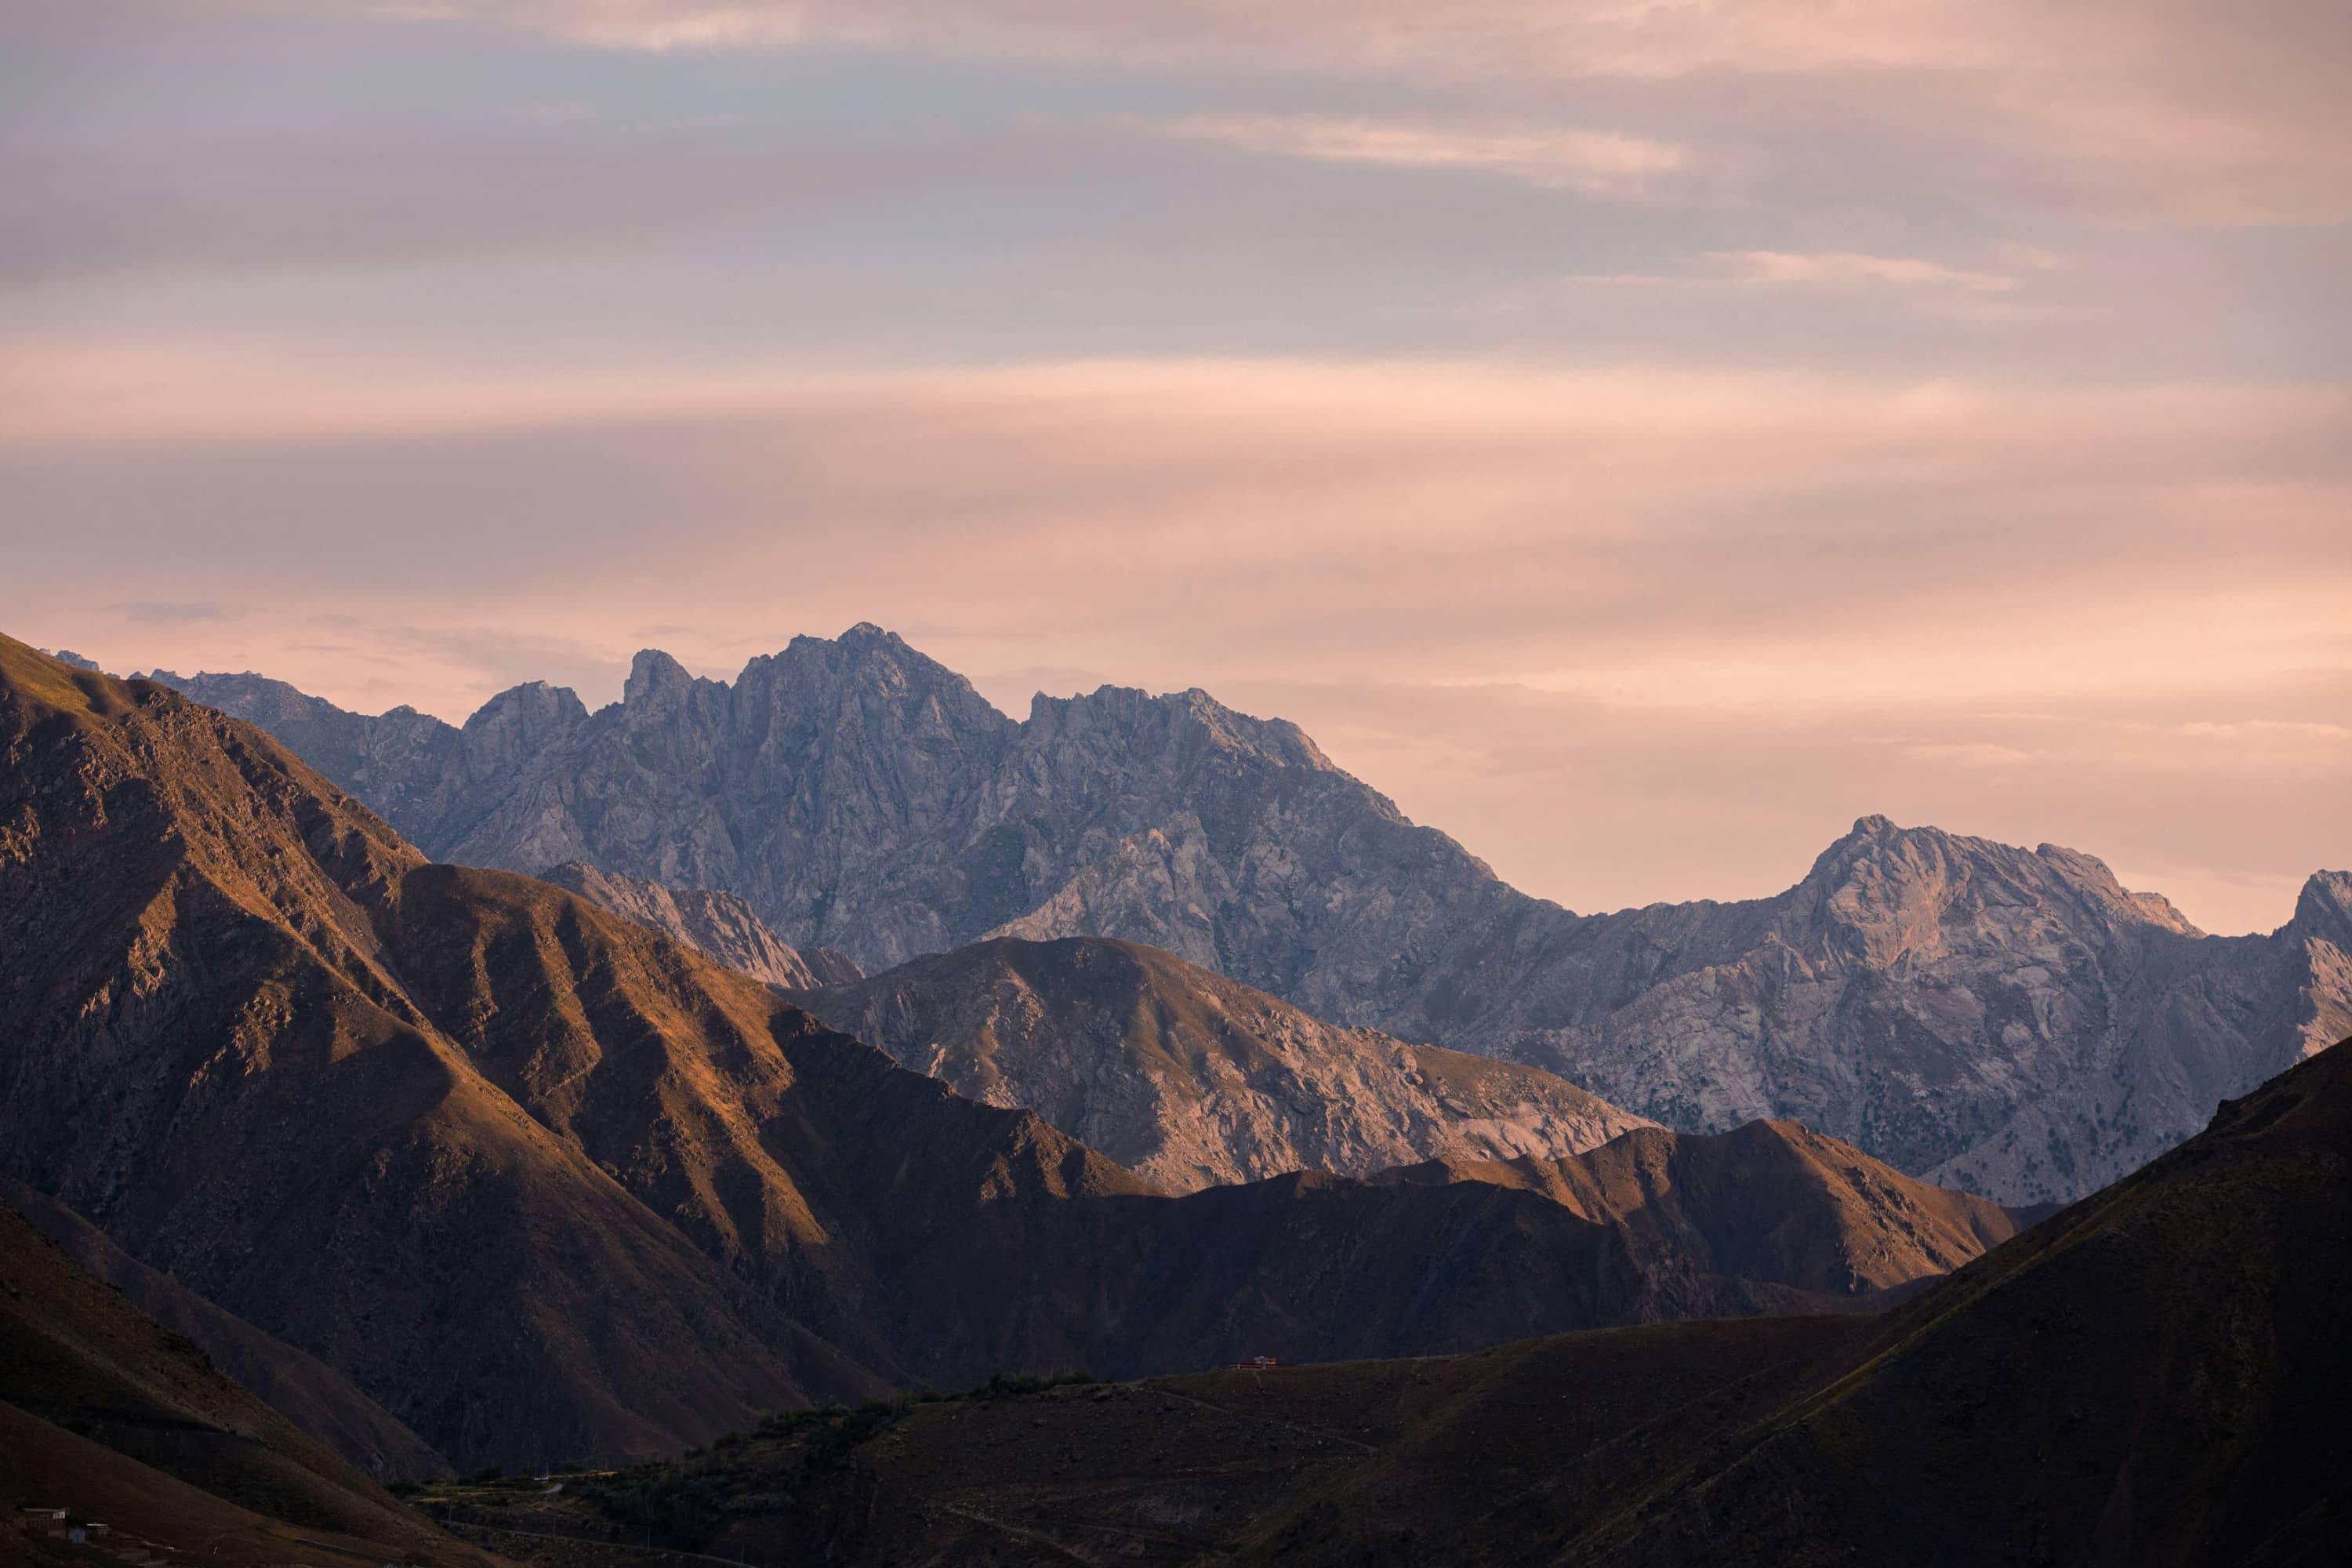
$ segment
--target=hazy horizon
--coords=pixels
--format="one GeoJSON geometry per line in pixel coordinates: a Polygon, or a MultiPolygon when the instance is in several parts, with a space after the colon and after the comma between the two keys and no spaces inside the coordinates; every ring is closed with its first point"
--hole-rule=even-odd
{"type": "Polygon", "coordinates": [[[609,694],[641,645],[730,678],[749,656],[868,618],[900,633],[1019,717],[1032,689],[1192,687],[1303,725],[1337,760],[1525,888],[1580,910],[1776,891],[1861,814],[2087,851],[2218,933],[2274,928],[2307,872],[2352,858],[2352,9],[2335,4],[1565,4],[1451,0],[1404,5],[700,0],[93,0],[10,10],[0,37],[0,630],[118,668],[253,668],[369,712],[404,702],[451,718],[530,678],[609,694]]]}

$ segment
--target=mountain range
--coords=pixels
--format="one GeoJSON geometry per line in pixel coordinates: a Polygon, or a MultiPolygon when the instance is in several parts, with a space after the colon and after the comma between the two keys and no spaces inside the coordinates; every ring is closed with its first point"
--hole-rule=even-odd
{"type": "Polygon", "coordinates": [[[822,1023],[763,984],[564,889],[511,873],[435,863],[263,731],[154,684],[79,670],[0,638],[0,1172],[96,1227],[129,1258],[327,1372],[378,1413],[373,1453],[394,1423],[457,1467],[666,1454],[778,1408],[1067,1364],[1125,1376],[1266,1353],[1288,1360],[1457,1352],[1545,1331],[1677,1318],[1865,1308],[1975,1255],[2031,1216],[1924,1185],[1850,1148],[1786,1127],[1685,1139],[1653,1129],[1561,1162],[1452,1159],[1366,1180],[1313,1172],[1172,1195],[1024,1110],[979,1104],[822,1023]]]}
{"type": "Polygon", "coordinates": [[[638,654],[620,701],[592,712],[568,689],[533,683],[499,694],[458,728],[407,709],[362,717],[257,675],[153,678],[269,731],[435,858],[534,873],[569,862],[677,889],[736,895],[785,947],[835,950],[873,971],[994,938],[1106,938],[1156,946],[1339,1026],[1549,1068],[1634,1115],[1690,1131],[1721,1131],[1761,1117],[1799,1120],[1912,1173],[2020,1204],[2070,1200],[2125,1173],[2198,1129],[2217,1099],[2242,1093],[2352,1027],[2352,875],[2314,874],[2286,924],[2266,936],[2207,937],[2158,896],[2126,890],[2095,858],[2047,844],[2031,850],[1865,816],[1783,894],[1581,915],[1509,888],[1467,851],[1338,767],[1296,725],[1234,713],[1198,689],[1162,697],[1112,686],[1069,700],[1039,696],[1018,723],[896,636],[865,625],[752,659],[732,683],[695,678],[667,654],[638,654]]]}
{"type": "Polygon", "coordinates": [[[1330,1026],[1279,1000],[1150,946],[1089,937],[1037,942],[1001,938],[910,962],[867,980],[789,993],[798,1006],[979,1101],[1032,1109],[1052,1124],[1171,1191],[1186,1191],[1312,1169],[1360,1176],[1435,1158],[1492,1161],[1580,1153],[1647,1123],[1541,1069],[1398,1040],[1370,1029],[1330,1026]]]}
{"type": "Polygon", "coordinates": [[[1528,1568],[1759,1568],[1831,1563],[2305,1568],[2339,1563],[2352,1524],[2352,1340],[2344,1332],[2352,1281],[2352,1042],[2320,1053],[2220,1112],[2189,1144],[1977,1258],[1886,1313],[1655,1324],[1537,1338],[1458,1357],[1218,1370],[1111,1387],[994,1385],[961,1400],[807,1415],[701,1453],[604,1478],[557,1498],[501,1500],[448,1488],[530,1528],[604,1540],[654,1519],[664,1542],[754,1562],[796,1549],[840,1564],[1038,1562],[1528,1568]]]}

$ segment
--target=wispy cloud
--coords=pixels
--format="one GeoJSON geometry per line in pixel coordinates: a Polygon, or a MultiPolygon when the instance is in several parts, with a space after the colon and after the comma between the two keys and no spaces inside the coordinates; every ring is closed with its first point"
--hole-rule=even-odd
{"type": "Polygon", "coordinates": [[[544,128],[551,128],[584,122],[593,118],[593,112],[584,104],[575,101],[541,102],[532,101],[508,105],[501,111],[504,118],[516,123],[544,128]]]}
{"type": "Polygon", "coordinates": [[[2002,292],[2017,287],[2013,276],[1959,268],[1916,258],[1890,257],[1847,251],[1801,253],[1769,250],[1712,252],[1703,257],[1701,274],[1736,283],[1761,285],[1834,285],[1856,283],[1954,289],[1978,292],[2002,292]]]}
{"type": "Polygon", "coordinates": [[[213,601],[164,601],[144,600],[121,603],[107,606],[109,610],[139,623],[181,624],[229,621],[241,613],[213,601]]]}
{"type": "MultiPolygon", "coordinates": [[[[1653,271],[1569,274],[1538,285],[1522,285],[1494,291],[1488,303],[1526,306],[1564,285],[1722,291],[1769,289],[1810,289],[1825,293],[1890,289],[1978,297],[2010,294],[2021,289],[2018,272],[1979,269],[1926,258],[1842,250],[1799,252],[1768,249],[1707,251],[1653,271]]],[[[1995,247],[2001,258],[2033,266],[2054,265],[2006,254],[1995,247]]]]}
{"type": "Polygon", "coordinates": [[[1605,196],[1639,196],[1652,193],[1663,178],[1688,171],[1696,160],[1687,148],[1654,139],[1606,131],[1543,127],[1469,127],[1314,115],[1229,112],[1195,114],[1165,119],[1122,117],[1117,122],[1129,131],[1181,141],[1211,143],[1270,156],[1412,169],[1462,171],[1502,176],[1534,185],[1605,196]]]}
{"type": "MultiPolygon", "coordinates": [[[[231,342],[75,366],[71,352],[5,355],[0,470],[14,534],[0,626],[121,668],[257,668],[372,709],[404,700],[458,718],[499,682],[550,675],[604,701],[647,624],[688,628],[669,647],[696,669],[727,671],[799,629],[830,635],[862,618],[908,628],[954,667],[1212,691],[1305,722],[1337,756],[1519,879],[1575,905],[1768,890],[1864,810],[2017,839],[2069,841],[2137,866],[2162,854],[2284,872],[2340,857],[2352,658],[2340,611],[2352,583],[2339,543],[2352,482],[2352,389],[2199,384],[2126,388],[1404,360],[1078,362],[851,374],[779,366],[501,381],[231,342]],[[234,621],[142,619],[128,605],[218,598],[251,608],[234,621]],[[309,606],[332,604],[352,619],[325,639],[309,606]]],[[[2207,926],[2284,917],[2163,882],[2207,926]]]]}
{"type": "Polygon", "coordinates": [[[1627,4],[1618,0],[1286,0],[1279,5],[1201,0],[1118,5],[1078,0],[457,0],[418,9],[534,29],[604,48],[646,51],[776,49],[824,44],[986,57],[1193,64],[1460,83],[1465,80],[1646,84],[1665,88],[1696,79],[1806,79],[1814,111],[1877,122],[1886,133],[1952,139],[2016,165],[2011,184],[2047,201],[2105,205],[2125,219],[2219,225],[2337,222],[2352,214],[2352,102],[2340,89],[2340,62],[2352,48],[2352,12],[2336,0],[2248,0],[2246,6],[2148,6],[2135,0],[1883,0],[1865,6],[1784,0],[1627,4]]]}

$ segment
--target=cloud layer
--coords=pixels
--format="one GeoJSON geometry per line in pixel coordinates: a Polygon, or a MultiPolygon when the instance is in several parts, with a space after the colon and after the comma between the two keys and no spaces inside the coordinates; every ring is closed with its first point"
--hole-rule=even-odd
{"type": "Polygon", "coordinates": [[[43,592],[5,605],[12,627],[115,662],[261,666],[361,707],[411,700],[455,718],[510,680],[548,675],[608,700],[635,646],[656,642],[717,674],[797,633],[883,619],[1021,710],[1031,679],[1210,689],[1307,722],[1339,756],[1526,882],[1579,907],[1766,889],[1843,819],[1870,810],[2029,839],[2071,837],[2126,865],[2169,867],[2168,890],[2217,926],[2283,918],[2275,883],[2332,855],[2326,795],[2352,784],[2344,517],[2352,514],[2352,390],[2201,386],[2069,390],[1794,375],[1570,372],[1481,363],[1103,362],[880,374],[775,370],[507,384],[341,377],[333,366],[189,354],[173,365],[39,366],[37,386],[5,408],[0,474],[26,526],[11,550],[43,592]]]}
{"type": "Polygon", "coordinates": [[[798,633],[878,620],[970,672],[1003,704],[1103,680],[1213,690],[1307,723],[1336,754],[1527,885],[1580,908],[1777,888],[1861,812],[2098,850],[2221,930],[2275,922],[2303,870],[2346,860],[2352,325],[2352,11],[2334,0],[1817,3],[1237,0],[82,0],[0,18],[0,626],[113,664],[264,668],[362,708],[412,701],[455,718],[511,681],[548,677],[608,699],[636,646],[658,644],[718,674],[798,633]]]}

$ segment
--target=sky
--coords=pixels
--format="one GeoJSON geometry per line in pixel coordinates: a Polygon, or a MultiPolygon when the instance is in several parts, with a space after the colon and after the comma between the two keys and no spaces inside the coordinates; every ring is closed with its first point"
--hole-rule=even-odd
{"type": "Polygon", "coordinates": [[[1859,815],[2093,852],[2217,932],[2281,924],[2305,876],[2352,853],[2352,8],[2336,0],[1132,0],[0,1],[0,630],[125,670],[257,669],[369,712],[406,702],[457,721],[499,689],[542,678],[608,702],[643,646],[721,679],[793,637],[876,621],[960,671],[1016,718],[1035,691],[1191,688],[1303,725],[1333,757],[1527,889],[1580,910],[1777,891],[1859,815]]]}

